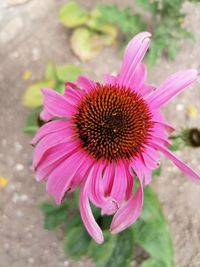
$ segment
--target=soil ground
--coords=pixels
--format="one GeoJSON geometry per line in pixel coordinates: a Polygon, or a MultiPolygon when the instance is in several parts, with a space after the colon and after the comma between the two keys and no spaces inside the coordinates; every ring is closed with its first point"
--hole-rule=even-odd
{"type": "MultiPolygon", "coordinates": [[[[53,59],[58,63],[73,63],[82,64],[91,78],[100,80],[104,73],[118,71],[120,64],[120,57],[116,56],[118,52],[118,47],[105,48],[98,57],[87,63],[81,63],[71,52],[69,45],[69,36],[70,32],[60,25],[57,18],[59,7],[66,1],[47,0],[43,1],[37,0],[0,0],[0,7],[0,174],[10,180],[8,186],[0,189],[0,267],[20,267],[31,266],[36,267],[93,266],[89,259],[84,259],[78,263],[74,263],[67,259],[63,252],[63,236],[60,230],[49,232],[43,229],[43,219],[38,207],[39,202],[48,198],[45,192],[45,185],[36,182],[30,168],[32,149],[29,145],[29,138],[21,132],[29,111],[21,105],[21,98],[26,87],[35,79],[42,78],[44,68],[49,58],[53,59]],[[23,81],[22,76],[25,70],[31,70],[32,74],[30,81],[23,81]]],[[[155,189],[158,193],[165,215],[168,220],[173,237],[176,259],[180,267],[200,267],[200,185],[189,180],[183,175],[168,161],[163,158],[163,172],[154,185],[155,189]]],[[[184,9],[188,14],[186,18],[186,24],[188,28],[196,37],[196,42],[191,42],[187,40],[182,40],[180,52],[175,61],[170,63],[163,57],[150,72],[149,81],[158,84],[171,73],[184,68],[195,68],[200,69],[200,6],[186,3],[184,9]]],[[[176,128],[194,126],[199,126],[200,116],[200,85],[196,84],[179,96],[164,109],[167,118],[176,128]],[[197,109],[197,115],[193,116],[187,110],[191,104],[197,109]]],[[[177,154],[197,171],[200,172],[200,149],[193,150],[185,149],[177,154]]],[[[114,0],[108,3],[116,3],[122,6],[133,5],[133,1],[128,0],[124,1],[114,0]]],[[[78,1],[88,8],[93,7],[96,3],[109,1],[78,1]]]]}

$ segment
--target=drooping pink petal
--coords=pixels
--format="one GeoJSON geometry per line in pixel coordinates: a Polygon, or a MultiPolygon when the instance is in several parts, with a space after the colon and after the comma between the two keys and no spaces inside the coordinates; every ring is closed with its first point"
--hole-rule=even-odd
{"type": "Polygon", "coordinates": [[[116,201],[111,197],[104,194],[103,179],[103,172],[105,167],[104,164],[100,163],[96,163],[98,164],[94,165],[91,181],[90,185],[89,186],[89,193],[88,191],[89,198],[94,205],[95,203],[95,206],[100,207],[102,210],[102,214],[106,214],[108,215],[112,214],[116,211],[117,207],[116,201]]]}
{"type": "Polygon", "coordinates": [[[113,199],[115,199],[118,204],[120,205],[123,201],[125,198],[127,187],[127,179],[126,172],[125,168],[124,163],[118,163],[120,164],[116,164],[115,169],[115,175],[113,183],[112,188],[110,195],[113,199]]]}
{"type": "Polygon", "coordinates": [[[138,218],[141,212],[142,207],[143,203],[143,185],[141,180],[140,179],[138,176],[140,184],[138,189],[137,192],[132,195],[127,202],[123,204],[115,214],[112,221],[110,229],[111,233],[114,234],[118,233],[122,231],[128,227],[135,222],[138,218]]]}
{"type": "Polygon", "coordinates": [[[124,57],[121,69],[118,78],[118,84],[126,86],[127,82],[130,83],[130,81],[133,81],[134,77],[137,67],[141,62],[149,47],[151,34],[147,32],[143,32],[138,34],[129,42],[129,43],[125,51],[124,57]]]}
{"type": "Polygon", "coordinates": [[[82,164],[79,169],[75,174],[70,187],[70,192],[74,191],[76,187],[80,185],[82,181],[85,177],[88,172],[94,164],[94,160],[92,160],[89,156],[86,160],[86,157],[85,160],[82,164]]]}
{"type": "Polygon", "coordinates": [[[129,166],[126,166],[125,171],[126,169],[127,183],[126,196],[126,200],[128,200],[131,196],[133,192],[134,179],[134,175],[132,171],[131,173],[129,170],[129,166]]]}
{"type": "Polygon", "coordinates": [[[164,125],[163,125],[156,123],[155,123],[151,129],[151,135],[150,139],[156,140],[156,141],[161,143],[165,145],[165,146],[169,146],[171,145],[171,141],[168,139],[168,135],[166,134],[164,125]]]}
{"type": "Polygon", "coordinates": [[[80,211],[81,217],[86,228],[88,232],[95,241],[100,244],[103,243],[104,239],[102,232],[99,226],[96,222],[92,213],[92,211],[89,203],[88,194],[88,187],[90,182],[91,176],[91,171],[83,184],[82,184],[80,192],[80,211]]]}
{"type": "Polygon", "coordinates": [[[133,170],[134,172],[137,176],[138,178],[139,176],[141,180],[141,182],[142,180],[144,185],[148,185],[151,182],[152,178],[152,170],[147,168],[144,163],[141,157],[135,159],[132,159],[130,166],[131,166],[130,172],[131,174],[133,170]]]}
{"type": "Polygon", "coordinates": [[[64,142],[66,143],[61,143],[52,147],[49,149],[47,151],[44,155],[41,160],[38,164],[36,170],[37,180],[41,180],[47,178],[50,174],[56,167],[58,164],[56,163],[59,163],[60,164],[64,159],[68,157],[76,150],[77,150],[77,146],[76,142],[64,142]]]}
{"type": "Polygon", "coordinates": [[[40,128],[35,135],[33,139],[32,139],[30,144],[35,145],[39,140],[48,135],[54,132],[56,132],[70,127],[71,125],[71,121],[63,120],[58,120],[54,121],[47,123],[41,127],[40,128]]]}
{"type": "Polygon", "coordinates": [[[200,180],[200,175],[198,174],[194,171],[181,160],[170,151],[168,149],[161,145],[152,141],[152,146],[153,144],[154,148],[159,150],[160,151],[176,165],[183,173],[187,175],[191,178],[195,180],[200,180]]]}
{"type": "Polygon", "coordinates": [[[78,86],[79,86],[84,90],[87,92],[89,92],[96,87],[96,83],[93,81],[89,79],[84,76],[79,76],[77,82],[78,86]]]}
{"type": "Polygon", "coordinates": [[[110,165],[109,163],[105,169],[103,177],[103,182],[104,194],[106,195],[110,195],[112,188],[114,180],[115,174],[115,168],[113,163],[111,161],[110,165]]]}
{"type": "Polygon", "coordinates": [[[42,89],[43,96],[44,102],[44,106],[46,111],[53,116],[58,117],[71,117],[74,112],[75,112],[76,109],[73,105],[73,101],[71,104],[70,102],[67,98],[55,91],[51,89],[42,89]]]}
{"type": "Polygon", "coordinates": [[[167,103],[186,88],[188,86],[194,82],[195,82],[198,76],[198,74],[197,70],[193,69],[190,69],[186,70],[182,70],[172,75],[160,85],[158,89],[151,95],[147,98],[148,103],[150,104],[151,108],[159,108],[167,103]]]}
{"type": "Polygon", "coordinates": [[[56,203],[60,204],[64,195],[70,188],[72,180],[74,176],[74,175],[79,168],[82,163],[85,159],[83,155],[79,150],[78,152],[75,152],[64,161],[52,172],[48,178],[47,187],[47,192],[51,194],[54,198],[56,203]]]}
{"type": "Polygon", "coordinates": [[[148,169],[152,170],[159,167],[160,166],[159,161],[160,157],[157,151],[149,146],[146,146],[144,151],[141,155],[143,159],[145,165],[148,169]]]}
{"type": "Polygon", "coordinates": [[[94,204],[99,207],[101,207],[105,202],[103,186],[103,181],[102,183],[103,177],[102,177],[104,166],[104,165],[100,163],[98,163],[94,165],[92,175],[90,184],[89,189],[89,197],[94,204]]]}
{"type": "Polygon", "coordinates": [[[45,107],[44,107],[40,114],[40,116],[41,120],[46,121],[44,122],[49,121],[53,118],[53,115],[49,113],[45,107]]]}
{"type": "Polygon", "coordinates": [[[45,137],[39,142],[34,151],[33,158],[33,168],[36,168],[46,151],[55,145],[65,142],[66,142],[73,139],[73,135],[70,128],[68,128],[66,129],[60,130],[60,131],[52,133],[45,137]]]}
{"type": "Polygon", "coordinates": [[[167,122],[163,114],[157,110],[155,111],[152,112],[152,117],[151,121],[154,123],[158,123],[156,124],[164,126],[165,129],[170,133],[174,131],[175,129],[172,125],[167,122]]]}

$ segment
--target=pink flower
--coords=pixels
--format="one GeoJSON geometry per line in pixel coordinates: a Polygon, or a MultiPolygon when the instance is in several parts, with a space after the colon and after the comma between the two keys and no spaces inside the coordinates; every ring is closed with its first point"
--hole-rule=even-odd
{"type": "Polygon", "coordinates": [[[200,176],[168,150],[169,141],[167,132],[173,131],[173,127],[167,123],[160,109],[188,86],[196,80],[198,75],[197,71],[193,69],[179,71],[167,79],[157,88],[145,83],[147,72],[146,67],[141,62],[150,44],[151,33],[143,32],[134,37],[127,46],[120,72],[117,76],[104,75],[104,84],[98,83],[81,76],[76,83],[67,82],[64,96],[51,89],[43,89],[44,101],[44,109],[40,117],[47,121],[55,117],[61,118],[48,123],[41,127],[33,139],[31,144],[37,144],[34,153],[33,166],[38,180],[47,179],[47,190],[54,198],[57,204],[60,204],[66,192],[74,190],[80,185],[80,211],[82,219],[88,232],[97,243],[103,243],[103,235],[91,212],[90,202],[101,209],[102,215],[114,215],[110,228],[111,233],[118,233],[134,223],[140,214],[143,202],[143,187],[151,182],[151,171],[159,167],[160,152],[170,159],[183,173],[195,180],[200,180],[200,176]],[[136,192],[133,191],[135,178],[139,180],[139,186],[136,192]]]}

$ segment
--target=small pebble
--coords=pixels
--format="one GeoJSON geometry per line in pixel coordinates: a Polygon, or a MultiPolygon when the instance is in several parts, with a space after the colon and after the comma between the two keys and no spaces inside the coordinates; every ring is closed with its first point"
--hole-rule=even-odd
{"type": "Polygon", "coordinates": [[[21,194],[20,200],[24,202],[26,202],[28,200],[28,196],[24,194],[22,196],[21,194]]]}
{"type": "Polygon", "coordinates": [[[10,247],[9,243],[5,243],[4,246],[5,251],[7,251],[11,248],[10,247]]]}
{"type": "Polygon", "coordinates": [[[24,166],[21,164],[17,164],[15,167],[15,168],[17,171],[21,171],[24,170],[24,166]]]}
{"type": "Polygon", "coordinates": [[[40,53],[39,49],[35,48],[33,48],[32,53],[32,58],[35,62],[36,61],[40,58],[40,53]]]}
{"type": "Polygon", "coordinates": [[[24,215],[22,211],[21,210],[17,210],[16,212],[16,216],[19,218],[22,218],[24,215]]]}
{"type": "Polygon", "coordinates": [[[176,107],[177,112],[178,111],[180,111],[184,110],[184,105],[180,104],[179,103],[176,107]]]}
{"type": "Polygon", "coordinates": [[[20,197],[18,193],[14,193],[12,197],[12,201],[13,203],[17,203],[20,199],[20,197]]]}
{"type": "Polygon", "coordinates": [[[32,238],[33,236],[33,235],[30,231],[27,235],[28,238],[32,238]]]}
{"type": "Polygon", "coordinates": [[[15,150],[16,152],[20,152],[21,151],[23,147],[22,146],[19,142],[15,142],[14,144],[15,150]]]}
{"type": "Polygon", "coordinates": [[[15,51],[10,54],[11,58],[15,59],[19,57],[19,53],[16,51],[15,51]]]}
{"type": "Polygon", "coordinates": [[[34,258],[30,257],[29,259],[28,257],[28,263],[33,264],[34,262],[34,258]]]}
{"type": "Polygon", "coordinates": [[[2,140],[2,145],[5,146],[7,145],[7,140],[5,139],[2,140]]]}

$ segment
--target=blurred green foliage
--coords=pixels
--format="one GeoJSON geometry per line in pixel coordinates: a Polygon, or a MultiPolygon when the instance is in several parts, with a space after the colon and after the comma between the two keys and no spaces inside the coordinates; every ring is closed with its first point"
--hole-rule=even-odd
{"type": "MultiPolygon", "coordinates": [[[[142,10],[138,13],[134,12],[130,7],[121,10],[117,5],[105,4],[99,4],[90,12],[86,11],[85,9],[75,2],[70,2],[63,6],[60,11],[59,18],[62,24],[70,28],[75,28],[76,33],[72,33],[71,42],[72,51],[82,60],[88,60],[94,58],[101,50],[104,45],[110,45],[115,43],[117,35],[116,28],[120,34],[121,33],[123,44],[127,43],[136,33],[144,30],[148,30],[153,33],[153,41],[148,54],[149,65],[151,66],[155,65],[158,59],[163,55],[170,59],[174,59],[179,49],[180,39],[187,38],[193,39],[193,35],[184,27],[185,15],[182,10],[183,5],[187,0],[135,0],[135,4],[139,6],[150,14],[150,20],[144,18],[142,10]],[[81,25],[81,28],[77,27],[81,25]]],[[[190,0],[190,2],[200,2],[200,0],[190,0]]]]}
{"type": "Polygon", "coordinates": [[[174,59],[178,51],[179,47],[180,40],[184,38],[192,38],[192,34],[186,29],[184,25],[185,15],[182,10],[183,4],[187,1],[185,0],[135,0],[135,3],[139,5],[143,8],[147,10],[151,15],[151,21],[153,29],[153,41],[148,55],[149,63],[151,66],[155,64],[160,56],[164,53],[170,59],[174,59]]]}
{"type": "Polygon", "coordinates": [[[99,11],[99,15],[98,19],[99,27],[104,23],[111,23],[117,25],[118,28],[123,35],[124,39],[123,42],[126,43],[137,33],[146,29],[146,24],[141,18],[139,14],[134,14],[131,9],[131,8],[128,7],[124,9],[119,9],[117,5],[112,5],[100,4],[102,5],[98,5],[96,9],[99,11]]]}
{"type": "Polygon", "coordinates": [[[66,81],[75,81],[78,75],[82,74],[83,70],[80,66],[71,64],[57,65],[51,60],[50,60],[47,65],[44,72],[44,76],[41,80],[37,80],[32,83],[26,90],[23,96],[22,101],[23,105],[27,107],[32,109],[32,111],[29,115],[27,119],[25,127],[23,131],[31,136],[33,136],[38,129],[42,124],[44,122],[40,121],[39,114],[42,108],[42,97],[41,88],[51,88],[59,92],[63,93],[64,91],[66,81]]]}
{"type": "Polygon", "coordinates": [[[99,245],[94,242],[88,234],[84,227],[78,211],[77,195],[76,193],[64,203],[59,206],[46,202],[42,203],[40,206],[44,216],[44,228],[50,230],[55,229],[59,224],[64,226],[65,231],[64,242],[64,250],[67,256],[74,260],[79,260],[81,256],[86,255],[92,258],[97,267],[129,267],[131,261],[134,257],[134,251],[137,245],[139,246],[149,255],[147,260],[143,261],[140,266],[143,267],[175,267],[172,243],[169,230],[156,195],[150,186],[144,189],[144,205],[142,213],[137,222],[126,230],[116,235],[111,235],[108,230],[112,219],[112,216],[101,216],[99,209],[93,206],[93,213],[98,223],[103,230],[105,241],[102,245],[99,245]]]}
{"type": "Polygon", "coordinates": [[[99,23],[99,17],[101,17],[101,13],[99,12],[98,8],[96,8],[90,12],[87,11],[77,3],[73,1],[68,2],[68,3],[61,7],[59,14],[59,19],[62,24],[67,27],[73,29],[70,39],[70,43],[72,50],[77,57],[82,61],[89,60],[97,56],[100,52],[104,46],[113,44],[116,40],[117,33],[117,29],[114,24],[109,22],[103,21],[103,23],[99,23]]]}

